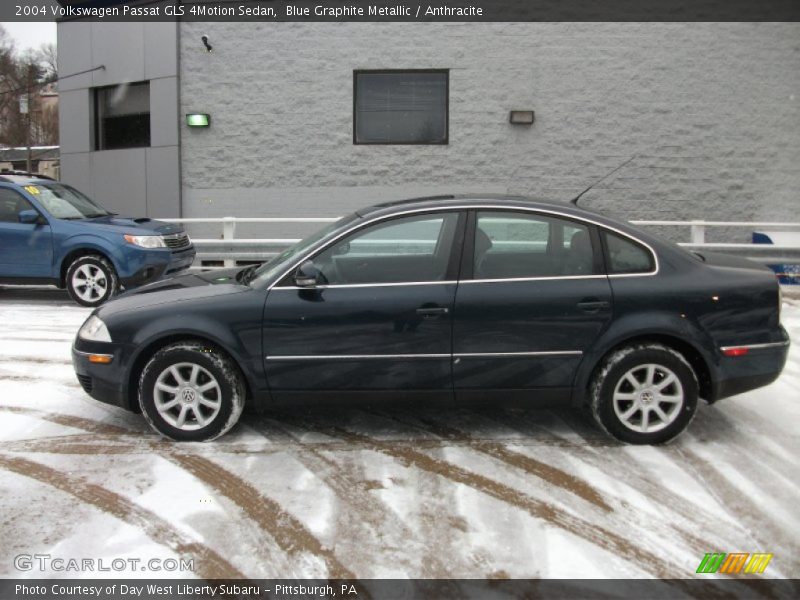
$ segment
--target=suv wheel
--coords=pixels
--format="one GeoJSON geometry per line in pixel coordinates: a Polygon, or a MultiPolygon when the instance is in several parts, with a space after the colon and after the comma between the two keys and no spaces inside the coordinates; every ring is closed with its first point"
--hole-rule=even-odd
{"type": "Polygon", "coordinates": [[[179,342],[168,346],[158,351],[145,366],[139,380],[139,400],[143,415],[153,429],[165,437],[177,441],[209,441],[225,433],[238,421],[244,405],[245,388],[242,376],[236,364],[226,355],[214,348],[197,342],[179,342]]]}
{"type": "Polygon", "coordinates": [[[594,418],[610,435],[623,442],[634,444],[659,444],[668,442],[684,431],[691,421],[696,411],[699,386],[693,369],[681,354],[661,344],[649,343],[628,346],[616,351],[605,359],[593,380],[590,389],[590,404],[594,418]]]}
{"type": "Polygon", "coordinates": [[[80,256],[69,265],[66,276],[66,287],[71,298],[76,302],[84,306],[95,307],[102,304],[118,291],[118,279],[113,265],[104,257],[98,255],[80,256]]]}

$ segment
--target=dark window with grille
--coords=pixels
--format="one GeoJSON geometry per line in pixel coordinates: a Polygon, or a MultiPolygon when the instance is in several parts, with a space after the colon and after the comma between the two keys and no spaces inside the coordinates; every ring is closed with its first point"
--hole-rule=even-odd
{"type": "Polygon", "coordinates": [[[95,150],[104,150],[150,146],[150,97],[149,82],[138,82],[95,89],[95,150]]]}
{"type": "Polygon", "coordinates": [[[391,71],[354,71],[354,144],[448,144],[448,100],[449,72],[445,70],[395,70],[391,71]]]}

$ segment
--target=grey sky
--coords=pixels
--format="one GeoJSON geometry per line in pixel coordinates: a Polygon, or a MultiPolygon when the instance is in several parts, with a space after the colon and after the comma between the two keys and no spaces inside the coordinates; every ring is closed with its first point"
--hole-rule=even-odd
{"type": "Polygon", "coordinates": [[[28,48],[37,48],[45,43],[56,43],[56,24],[49,22],[45,23],[31,22],[3,22],[2,24],[10,35],[14,38],[16,45],[19,50],[24,50],[28,48]]]}

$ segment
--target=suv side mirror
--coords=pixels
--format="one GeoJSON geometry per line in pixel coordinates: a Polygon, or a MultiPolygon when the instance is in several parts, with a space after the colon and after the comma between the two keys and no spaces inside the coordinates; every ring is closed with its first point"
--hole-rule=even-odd
{"type": "Polygon", "coordinates": [[[301,264],[297,269],[294,276],[295,284],[299,287],[313,287],[320,283],[324,279],[322,274],[312,261],[308,260],[301,264]]]}
{"type": "Polygon", "coordinates": [[[23,210],[18,213],[18,218],[20,223],[31,224],[36,224],[40,222],[40,215],[36,210],[32,210],[23,210]]]}

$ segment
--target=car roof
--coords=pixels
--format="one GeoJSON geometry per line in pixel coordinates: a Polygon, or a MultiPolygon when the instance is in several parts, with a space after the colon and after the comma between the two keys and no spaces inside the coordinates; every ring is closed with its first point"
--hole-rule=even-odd
{"type": "Polygon", "coordinates": [[[589,217],[593,219],[604,217],[593,211],[582,208],[568,202],[551,201],[518,195],[486,194],[454,194],[422,197],[385,202],[377,204],[358,210],[357,214],[362,217],[372,217],[384,214],[388,215],[407,211],[454,207],[479,207],[489,204],[493,206],[510,208],[521,207],[554,211],[568,215],[589,217]]]}

